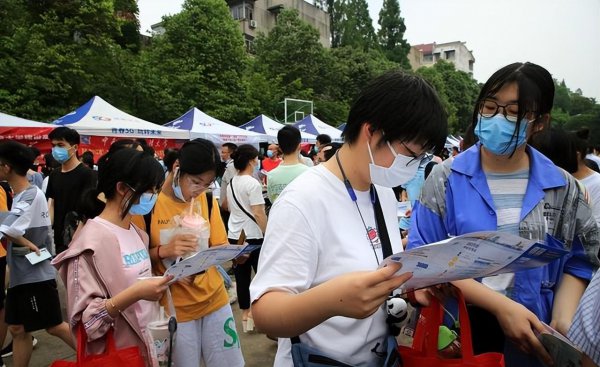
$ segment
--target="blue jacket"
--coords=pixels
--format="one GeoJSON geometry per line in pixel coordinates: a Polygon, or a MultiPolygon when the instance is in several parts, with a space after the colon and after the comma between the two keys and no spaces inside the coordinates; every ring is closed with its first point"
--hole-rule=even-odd
{"type": "MultiPolygon", "coordinates": [[[[519,233],[521,237],[544,241],[547,233],[562,242],[552,241],[549,245],[558,246],[570,252],[564,257],[543,267],[516,273],[511,297],[535,313],[540,320],[550,323],[554,294],[563,272],[590,281],[593,271],[599,266],[598,253],[600,242],[597,225],[593,218],[590,205],[587,201],[585,189],[574,178],[531,147],[527,147],[530,163],[529,177],[520,218],[519,233]]],[[[414,205],[408,247],[416,247],[466,233],[497,229],[497,217],[494,204],[480,160],[479,143],[454,158],[436,166],[424,185],[419,201],[414,205]]]]}

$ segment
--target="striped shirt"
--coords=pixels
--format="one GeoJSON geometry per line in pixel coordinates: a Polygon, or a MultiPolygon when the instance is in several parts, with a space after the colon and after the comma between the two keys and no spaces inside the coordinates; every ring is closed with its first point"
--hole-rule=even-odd
{"type": "Polygon", "coordinates": [[[569,339],[575,344],[598,365],[600,365],[600,272],[596,272],[595,276],[590,283],[583,296],[578,307],[568,334],[569,339]]]}
{"type": "MultiPolygon", "coordinates": [[[[529,177],[529,169],[519,171],[510,173],[494,173],[486,172],[487,183],[495,206],[497,218],[497,230],[515,235],[519,235],[519,228],[521,209],[527,186],[529,177]]],[[[484,278],[481,282],[493,290],[508,296],[514,284],[514,273],[507,273],[484,278]]]]}

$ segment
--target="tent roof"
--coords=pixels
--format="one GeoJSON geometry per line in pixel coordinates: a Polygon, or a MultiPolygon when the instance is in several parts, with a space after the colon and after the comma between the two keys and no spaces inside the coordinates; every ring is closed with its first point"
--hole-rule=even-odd
{"type": "Polygon", "coordinates": [[[184,131],[163,126],[150,122],[141,119],[126,113],[113,106],[98,96],[94,96],[89,101],[72,112],[54,121],[53,124],[67,126],[76,130],[83,135],[115,137],[148,138],[179,139],[189,139],[189,133],[184,131]]]}
{"type": "MultiPolygon", "coordinates": [[[[276,140],[278,131],[286,125],[279,123],[265,115],[261,114],[245,124],[241,125],[240,128],[249,131],[265,134],[271,139],[276,140]]],[[[312,142],[316,141],[316,136],[306,132],[301,132],[301,137],[303,142],[312,142]]]]}
{"type": "Polygon", "coordinates": [[[56,127],[50,124],[34,121],[6,114],[0,112],[0,127],[20,127],[43,128],[53,128],[56,127]]]}
{"type": "Polygon", "coordinates": [[[311,114],[299,121],[294,124],[299,130],[303,132],[307,132],[316,136],[320,134],[326,134],[330,136],[334,142],[342,142],[341,131],[336,128],[325,123],[317,118],[311,114]]]}
{"type": "Polygon", "coordinates": [[[199,138],[203,138],[211,141],[217,145],[220,145],[226,142],[231,142],[237,144],[257,144],[260,142],[268,140],[267,135],[246,130],[230,125],[211,116],[194,107],[178,118],[164,125],[185,131],[189,131],[190,139],[199,138]]]}

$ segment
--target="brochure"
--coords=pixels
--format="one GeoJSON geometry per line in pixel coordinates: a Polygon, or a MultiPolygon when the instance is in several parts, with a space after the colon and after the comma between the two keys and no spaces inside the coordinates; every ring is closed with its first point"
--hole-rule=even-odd
{"type": "Polygon", "coordinates": [[[172,265],[165,271],[164,276],[173,275],[174,279],[170,283],[174,282],[181,278],[196,274],[206,270],[212,266],[219,265],[240,256],[251,252],[260,247],[259,245],[223,245],[221,246],[215,246],[199,252],[192,256],[182,260],[172,265]]]}
{"type": "Polygon", "coordinates": [[[543,332],[538,334],[537,337],[544,346],[552,358],[555,366],[581,366],[583,354],[571,341],[554,329],[542,322],[546,330],[543,332]]]}
{"type": "Polygon", "coordinates": [[[457,280],[485,277],[504,273],[508,273],[542,266],[558,259],[568,253],[559,241],[548,235],[544,244],[517,236],[500,232],[490,231],[488,232],[477,232],[449,238],[445,240],[391,255],[382,262],[381,266],[394,262],[402,263],[402,267],[399,273],[413,272],[413,277],[401,287],[407,291],[457,280]]]}
{"type": "Polygon", "coordinates": [[[25,256],[32,265],[34,265],[52,257],[50,253],[46,248],[42,248],[41,250],[40,248],[40,255],[38,255],[34,252],[31,252],[26,255],[25,256]]]}

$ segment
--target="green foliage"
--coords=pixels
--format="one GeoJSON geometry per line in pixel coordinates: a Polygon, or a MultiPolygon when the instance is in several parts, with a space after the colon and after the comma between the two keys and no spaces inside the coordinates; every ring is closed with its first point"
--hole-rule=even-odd
{"type": "Polygon", "coordinates": [[[342,9],[344,14],[340,26],[341,33],[340,46],[349,46],[359,48],[366,50],[378,47],[377,43],[377,39],[370,15],[369,14],[367,0],[344,0],[342,9]]]}
{"type": "Polygon", "coordinates": [[[451,133],[456,134],[464,133],[467,129],[471,122],[473,114],[473,110],[479,91],[479,86],[470,74],[456,70],[453,64],[444,60],[440,60],[432,67],[422,67],[418,69],[416,73],[431,83],[439,95],[448,115],[448,119],[449,129],[451,133]]]}
{"type": "Polygon", "coordinates": [[[379,22],[380,28],[378,32],[378,43],[388,59],[398,63],[406,70],[410,70],[411,68],[408,58],[410,50],[410,46],[404,38],[404,34],[406,27],[404,23],[404,19],[400,16],[400,8],[398,0],[384,0],[382,8],[379,14],[379,22]]]}

